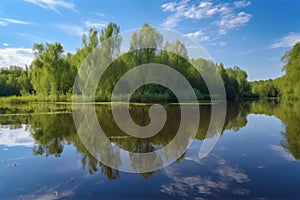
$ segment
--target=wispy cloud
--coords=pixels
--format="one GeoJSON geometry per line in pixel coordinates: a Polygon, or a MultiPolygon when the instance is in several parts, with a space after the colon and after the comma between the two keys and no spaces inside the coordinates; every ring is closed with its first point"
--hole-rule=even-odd
{"type": "Polygon", "coordinates": [[[106,15],[106,14],[99,12],[94,12],[94,14],[100,17],[105,17],[106,15]]]}
{"type": "Polygon", "coordinates": [[[84,32],[85,33],[86,32],[81,26],[73,25],[58,25],[58,28],[62,30],[67,33],[67,34],[72,35],[74,34],[78,36],[82,36],[84,32]]]}
{"type": "Polygon", "coordinates": [[[234,4],[235,7],[240,8],[246,7],[252,4],[251,3],[250,1],[242,0],[240,1],[235,1],[234,4]]]}
{"type": "MultiPolygon", "coordinates": [[[[248,23],[253,15],[240,10],[240,9],[251,5],[251,2],[246,0],[236,1],[232,3],[214,3],[211,1],[202,1],[195,3],[191,1],[187,0],[183,0],[179,2],[168,2],[162,5],[161,7],[164,12],[171,12],[172,14],[164,20],[161,26],[165,28],[176,28],[181,21],[190,19],[195,20],[207,20],[208,24],[206,28],[209,32],[217,30],[217,34],[222,35],[227,34],[228,30],[235,29],[242,27],[248,23]],[[213,22],[210,21],[213,20],[213,22]]],[[[201,29],[193,33],[189,33],[185,36],[202,41],[207,41],[211,38],[208,33],[204,33],[201,29]]]]}
{"type": "Polygon", "coordinates": [[[76,11],[75,6],[75,4],[61,0],[23,0],[26,2],[34,4],[45,9],[46,9],[52,10],[58,13],[60,13],[60,10],[59,12],[58,7],[69,9],[75,11],[76,11]]]}
{"type": "Polygon", "coordinates": [[[162,5],[161,7],[164,12],[175,12],[165,20],[164,21],[161,25],[166,28],[172,28],[176,27],[181,20],[186,19],[195,19],[199,20],[201,19],[208,18],[214,15],[218,12],[218,8],[211,3],[213,2],[203,1],[196,5],[197,4],[192,4],[187,0],[183,0],[177,3],[175,2],[169,2],[162,5]]]}
{"type": "Polygon", "coordinates": [[[4,42],[2,45],[6,47],[10,46],[9,45],[9,44],[4,42]]]}
{"type": "Polygon", "coordinates": [[[227,33],[228,30],[233,29],[237,29],[245,25],[249,22],[252,15],[244,12],[240,12],[237,14],[233,12],[230,12],[223,15],[222,15],[221,19],[214,22],[219,28],[219,34],[223,35],[227,33]]]}
{"type": "Polygon", "coordinates": [[[34,56],[31,48],[15,48],[10,47],[6,48],[0,48],[0,67],[8,67],[12,65],[22,66],[29,65],[32,61],[34,58],[34,56]]]}
{"type": "Polygon", "coordinates": [[[203,31],[200,30],[195,32],[189,33],[184,35],[184,37],[187,37],[192,39],[196,39],[202,41],[207,41],[211,38],[209,36],[204,34],[203,31]]]}
{"type": "Polygon", "coordinates": [[[271,57],[273,58],[269,58],[266,60],[271,61],[277,61],[281,60],[277,57],[271,57]]]}
{"type": "Polygon", "coordinates": [[[249,49],[251,50],[247,50],[239,53],[242,55],[252,53],[258,50],[256,49],[249,49]]]}
{"type": "Polygon", "coordinates": [[[91,28],[102,28],[106,26],[106,23],[104,22],[93,22],[88,20],[84,22],[85,26],[91,28]]]}
{"type": "Polygon", "coordinates": [[[279,39],[280,40],[270,45],[269,48],[273,49],[275,48],[288,47],[292,47],[296,42],[300,42],[300,33],[294,33],[292,32],[290,33],[286,36],[283,37],[279,39]]]}
{"type": "Polygon", "coordinates": [[[104,28],[107,24],[107,23],[102,21],[96,20],[87,20],[82,23],[84,24],[79,25],[61,24],[56,26],[61,30],[63,30],[66,34],[70,35],[74,35],[81,36],[84,34],[87,34],[89,28],[100,29],[104,28]]]}
{"type": "Polygon", "coordinates": [[[20,24],[24,25],[31,24],[31,22],[30,22],[19,20],[8,18],[0,18],[0,26],[7,26],[9,24],[20,24]]]}
{"type": "Polygon", "coordinates": [[[216,46],[218,46],[223,47],[227,45],[227,43],[223,41],[219,41],[221,42],[213,42],[209,43],[209,45],[216,46]]]}
{"type": "Polygon", "coordinates": [[[33,43],[42,43],[44,42],[53,43],[53,41],[45,38],[43,38],[39,36],[29,34],[23,33],[17,33],[19,36],[24,37],[31,40],[33,43]]]}

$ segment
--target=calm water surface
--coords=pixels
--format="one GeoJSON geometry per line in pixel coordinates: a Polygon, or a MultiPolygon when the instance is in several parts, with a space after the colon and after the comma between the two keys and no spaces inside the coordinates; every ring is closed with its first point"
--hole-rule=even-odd
{"type": "MultiPolygon", "coordinates": [[[[65,199],[154,198],[172,199],[176,198],[189,199],[300,199],[300,116],[299,103],[284,104],[273,101],[261,101],[259,102],[242,102],[228,105],[226,120],[222,134],[217,144],[211,153],[205,159],[199,160],[199,149],[205,137],[206,131],[210,122],[210,105],[200,105],[201,119],[196,138],[182,142],[182,148],[191,143],[190,147],[182,157],[168,167],[151,173],[137,174],[127,173],[112,169],[97,161],[87,150],[76,133],[70,105],[39,104],[12,106],[0,105],[0,199],[65,199]]],[[[151,152],[166,145],[173,137],[176,132],[180,118],[179,106],[166,106],[168,116],[167,123],[160,133],[150,139],[139,139],[127,136],[114,123],[109,106],[100,105],[96,108],[99,122],[112,142],[127,151],[138,152],[151,152]]],[[[148,106],[132,106],[130,112],[133,119],[138,125],[145,125],[149,123],[148,106]]],[[[134,169],[141,167],[134,162],[134,158],[130,158],[130,166],[134,169]]]]}

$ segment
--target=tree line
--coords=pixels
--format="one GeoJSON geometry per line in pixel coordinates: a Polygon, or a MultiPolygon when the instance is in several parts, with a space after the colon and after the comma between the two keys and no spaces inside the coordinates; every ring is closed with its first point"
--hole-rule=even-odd
{"type": "MultiPolygon", "coordinates": [[[[96,59],[106,59],[108,62],[113,61],[110,65],[109,70],[105,71],[97,88],[96,93],[96,101],[109,101],[114,87],[121,76],[126,72],[136,66],[149,63],[160,63],[171,67],[181,73],[188,80],[195,92],[199,100],[209,100],[209,92],[206,84],[201,74],[207,76],[207,80],[213,81],[216,73],[220,74],[223,80],[226,92],[227,99],[232,100],[240,98],[279,97],[285,99],[300,99],[300,81],[298,77],[300,69],[300,43],[296,43],[290,51],[286,52],[282,59],[285,64],[283,68],[285,75],[279,78],[271,80],[249,82],[247,73],[239,67],[235,66],[229,68],[225,68],[222,63],[213,63],[212,61],[201,58],[189,58],[186,48],[182,42],[178,40],[171,42],[168,41],[164,42],[162,35],[153,28],[147,23],[143,24],[141,28],[133,33],[130,40],[130,51],[126,53],[120,54],[120,46],[123,39],[119,36],[120,28],[116,23],[109,23],[99,34],[97,30],[91,28],[88,34],[83,34],[82,39],[82,47],[76,50],[74,54],[65,52],[62,45],[58,42],[51,44],[33,44],[33,52],[35,57],[29,67],[12,66],[0,69],[0,96],[35,96],[45,100],[62,101],[71,99],[75,79],[78,74],[80,78],[94,76],[93,71],[86,71],[79,75],[78,73],[80,68],[90,54],[96,47],[101,46],[104,50],[105,56],[96,59]],[[115,38],[109,42],[104,42],[112,37],[115,38]],[[150,45],[152,48],[142,48],[150,45]]],[[[153,84],[147,84],[138,89],[132,96],[133,101],[176,101],[176,97],[169,89],[159,85],[153,84]]],[[[124,82],[121,89],[120,95],[127,93],[130,83],[124,82]]],[[[136,74],[143,80],[145,74],[136,74]]]]}

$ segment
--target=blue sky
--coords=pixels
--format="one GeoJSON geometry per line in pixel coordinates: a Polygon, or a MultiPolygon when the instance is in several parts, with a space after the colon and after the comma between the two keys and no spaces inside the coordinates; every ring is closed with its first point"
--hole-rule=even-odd
{"type": "Polygon", "coordinates": [[[110,22],[116,22],[121,28],[121,32],[140,27],[145,21],[156,27],[166,28],[178,31],[195,40],[204,47],[215,62],[223,62],[225,67],[238,66],[247,71],[249,80],[276,78],[282,75],[280,58],[296,41],[300,41],[300,0],[228,0],[224,1],[218,0],[212,1],[206,0],[195,1],[181,0],[177,1],[159,0],[132,0],[124,1],[120,0],[98,1],[87,0],[83,1],[75,0],[1,0],[0,5],[0,67],[7,67],[14,64],[23,66],[30,63],[33,58],[31,49],[34,43],[61,42],[65,50],[72,52],[81,47],[81,37],[91,26],[100,30],[110,22]]]}

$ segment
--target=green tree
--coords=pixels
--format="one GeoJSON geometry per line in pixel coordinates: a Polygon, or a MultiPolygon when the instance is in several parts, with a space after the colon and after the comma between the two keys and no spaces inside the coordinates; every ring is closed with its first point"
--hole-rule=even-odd
{"type": "Polygon", "coordinates": [[[299,42],[294,45],[292,49],[286,52],[285,54],[281,59],[285,64],[283,68],[283,71],[285,71],[285,75],[281,78],[283,79],[281,82],[280,87],[283,99],[299,99],[300,97],[300,81],[299,77],[300,69],[300,42],[299,42]]]}
{"type": "MultiPolygon", "coordinates": [[[[144,23],[141,28],[137,31],[134,32],[131,37],[130,42],[131,57],[135,66],[139,66],[140,65],[149,63],[154,60],[156,52],[157,52],[158,48],[161,48],[162,43],[163,39],[162,35],[147,23],[144,23]]],[[[142,81],[142,83],[144,83],[146,72],[139,74],[140,77],[142,81]]],[[[140,91],[140,95],[144,95],[143,94],[145,90],[145,86],[143,85],[140,91]]]]}
{"type": "Polygon", "coordinates": [[[54,99],[58,99],[59,95],[64,95],[71,91],[74,81],[76,74],[76,69],[73,67],[66,61],[64,53],[63,48],[60,43],[48,44],[47,42],[46,45],[40,44],[35,44],[33,48],[34,53],[36,58],[35,58],[30,67],[31,78],[33,86],[38,95],[46,96],[51,95],[54,99]]]}

